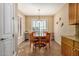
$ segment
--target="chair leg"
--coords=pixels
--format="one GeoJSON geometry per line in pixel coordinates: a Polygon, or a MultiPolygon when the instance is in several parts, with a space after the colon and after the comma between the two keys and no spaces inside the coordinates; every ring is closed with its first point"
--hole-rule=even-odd
{"type": "Polygon", "coordinates": [[[49,49],[50,47],[50,42],[49,44],[49,49]]]}
{"type": "Polygon", "coordinates": [[[30,43],[30,49],[31,47],[31,41],[30,43]]]}
{"type": "Polygon", "coordinates": [[[47,44],[45,47],[46,51],[47,49],[47,44]]]}
{"type": "Polygon", "coordinates": [[[36,52],[36,48],[33,44],[33,52],[36,52]]]}
{"type": "Polygon", "coordinates": [[[33,47],[33,52],[34,50],[34,45],[33,47]]]}

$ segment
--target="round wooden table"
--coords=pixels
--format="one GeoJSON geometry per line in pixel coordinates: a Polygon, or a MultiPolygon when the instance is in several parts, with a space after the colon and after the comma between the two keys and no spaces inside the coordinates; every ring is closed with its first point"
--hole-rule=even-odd
{"type": "Polygon", "coordinates": [[[45,47],[46,45],[45,41],[41,41],[47,37],[45,36],[35,36],[34,39],[34,46],[37,47],[42,48],[40,47],[45,47]]]}

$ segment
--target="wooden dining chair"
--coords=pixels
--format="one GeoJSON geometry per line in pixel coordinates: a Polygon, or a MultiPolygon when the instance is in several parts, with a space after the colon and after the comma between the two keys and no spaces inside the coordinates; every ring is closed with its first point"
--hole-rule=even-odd
{"type": "Polygon", "coordinates": [[[35,32],[33,32],[29,34],[30,38],[30,49],[33,43],[33,47],[34,45],[34,44],[38,42],[38,37],[36,37],[34,36],[35,32]]]}
{"type": "Polygon", "coordinates": [[[41,41],[45,43],[46,43],[46,46],[48,43],[50,49],[50,33],[46,32],[43,33],[47,36],[42,37],[42,40],[41,41]]]}
{"type": "Polygon", "coordinates": [[[33,35],[33,33],[29,33],[29,37],[30,43],[30,49],[34,38],[33,35]]]}
{"type": "Polygon", "coordinates": [[[49,46],[50,49],[50,33],[46,33],[46,42],[49,46]]]}

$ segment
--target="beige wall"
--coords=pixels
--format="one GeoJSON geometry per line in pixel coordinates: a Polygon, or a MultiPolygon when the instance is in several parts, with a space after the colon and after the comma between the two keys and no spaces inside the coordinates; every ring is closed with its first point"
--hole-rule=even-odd
{"type": "MultiPolygon", "coordinates": [[[[53,16],[41,16],[40,15],[40,19],[47,19],[48,23],[48,32],[53,32],[54,30],[54,21],[53,16]]],[[[25,30],[29,32],[31,32],[32,28],[31,30],[32,20],[34,19],[38,19],[39,17],[37,16],[26,16],[25,23],[25,30]]]]}
{"type": "Polygon", "coordinates": [[[75,35],[75,26],[71,25],[69,25],[69,19],[68,15],[69,17],[68,10],[68,4],[65,4],[54,16],[54,29],[55,37],[55,41],[59,43],[60,45],[61,43],[61,36],[64,35],[75,35]],[[61,27],[62,21],[64,23],[63,27],[61,27]],[[59,22],[59,19],[61,16],[61,20],[59,22]],[[58,24],[55,23],[57,23],[58,21],[58,24]]]}
{"type": "Polygon", "coordinates": [[[18,33],[18,44],[19,44],[24,41],[24,37],[25,27],[25,17],[19,10],[18,13],[18,25],[19,23],[19,18],[21,18],[21,31],[22,35],[21,36],[19,31],[18,33]]]}

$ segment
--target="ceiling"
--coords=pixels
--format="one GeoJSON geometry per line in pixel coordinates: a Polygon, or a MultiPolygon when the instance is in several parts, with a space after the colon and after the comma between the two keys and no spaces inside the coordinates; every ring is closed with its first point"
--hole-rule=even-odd
{"type": "Polygon", "coordinates": [[[61,3],[20,3],[18,4],[18,8],[24,15],[28,16],[26,15],[53,15],[65,4],[61,3]],[[40,9],[40,11],[37,10],[40,9]]]}

